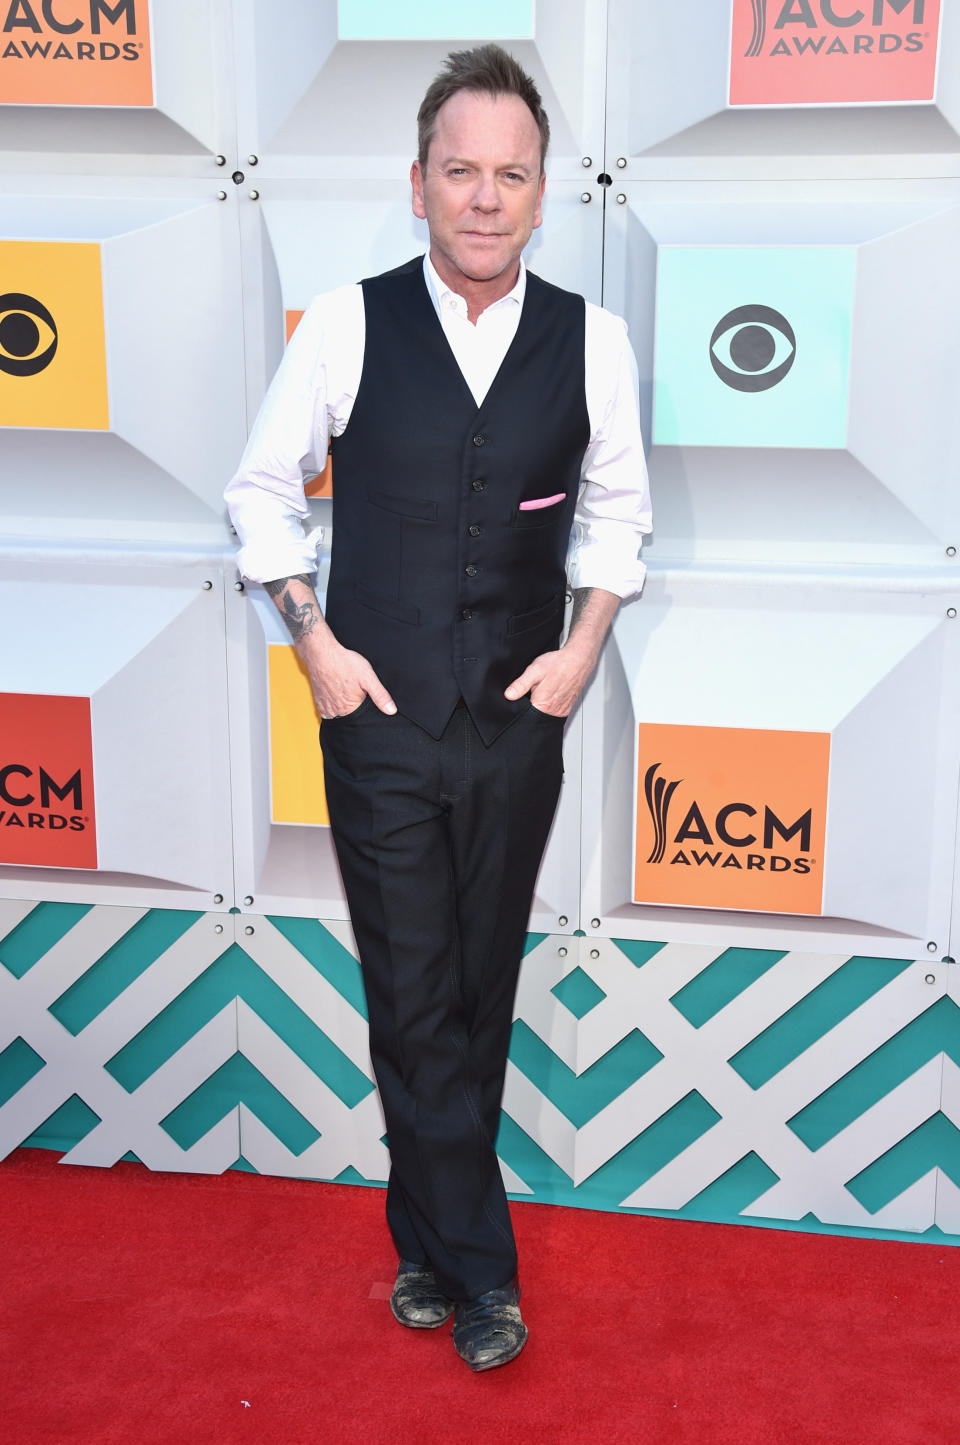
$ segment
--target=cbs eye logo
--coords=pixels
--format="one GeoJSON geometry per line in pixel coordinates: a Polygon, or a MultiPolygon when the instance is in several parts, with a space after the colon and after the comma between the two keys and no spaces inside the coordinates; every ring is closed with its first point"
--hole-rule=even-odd
{"type": "Polygon", "coordinates": [[[53,317],[47,308],[35,298],[21,293],[7,293],[0,296],[0,372],[15,376],[33,376],[44,370],[53,361],[58,345],[58,330],[53,317]]]}
{"type": "Polygon", "coordinates": [[[739,392],[756,393],[770,389],[784,379],[792,367],[796,354],[796,336],[788,320],[776,310],[756,303],[739,307],[727,313],[716,325],[710,340],[710,360],[714,371],[723,383],[739,392]]]}

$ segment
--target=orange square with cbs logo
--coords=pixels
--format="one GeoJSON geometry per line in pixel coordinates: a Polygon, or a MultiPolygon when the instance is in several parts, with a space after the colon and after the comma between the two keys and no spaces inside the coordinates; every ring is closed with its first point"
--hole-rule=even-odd
{"type": "Polygon", "coordinates": [[[642,723],[638,726],[634,902],[750,911],[820,915],[822,908],[830,735],[821,733],[642,723]]]}
{"type": "Polygon", "coordinates": [[[85,243],[0,240],[0,276],[4,290],[0,296],[0,426],[46,429],[110,429],[101,257],[98,243],[85,243]]]}
{"type": "Polygon", "coordinates": [[[85,697],[0,693],[0,863],[27,866],[96,869],[97,852],[90,699],[85,697]]]}
{"type": "Polygon", "coordinates": [[[154,100],[149,0],[8,0],[0,5],[0,104],[63,106],[153,106],[154,100]]]}

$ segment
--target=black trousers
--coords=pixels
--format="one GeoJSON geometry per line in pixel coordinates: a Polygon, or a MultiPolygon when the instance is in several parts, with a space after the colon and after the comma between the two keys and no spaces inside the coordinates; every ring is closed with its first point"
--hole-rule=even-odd
{"type": "Polygon", "coordinates": [[[470,1299],[509,1282],[517,1269],[515,1242],[495,1147],[517,980],[535,881],[561,786],[563,721],[529,708],[489,747],[484,746],[465,707],[457,707],[439,741],[402,716],[385,716],[367,699],[355,713],[324,722],[320,731],[330,818],[366,986],[371,1052],[387,1125],[391,1162],[386,1214],[399,1257],[433,1266],[444,1292],[454,1300],[470,1299]]]}

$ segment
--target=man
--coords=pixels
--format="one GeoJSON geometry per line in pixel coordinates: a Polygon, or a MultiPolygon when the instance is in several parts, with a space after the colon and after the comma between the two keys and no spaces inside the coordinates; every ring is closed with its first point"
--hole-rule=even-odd
{"type": "Polygon", "coordinates": [[[291,341],[227,496],[242,546],[240,569],[265,585],[285,618],[310,678],[319,715],[329,812],[367,991],[372,1057],[386,1117],[391,1158],[386,1213],[400,1260],[390,1308],[404,1326],[431,1329],[454,1314],[453,1345],[472,1369],[485,1370],[514,1359],[525,1343],[512,1230],[495,1145],[518,971],[535,880],[559,793],[563,724],[590,674],[619,601],[640,587],[639,543],[651,524],[637,406],[636,368],[622,321],[526,273],[520,254],[540,220],[549,127],[533,82],[505,51],[491,45],[450,55],[419,109],[419,154],[411,169],[413,211],[429,226],[429,257],[314,299],[291,341]],[[304,476],[321,469],[331,435],[334,458],[333,537],[325,620],[310,583],[315,561],[302,530],[304,476]],[[574,611],[567,641],[560,647],[570,529],[574,611]]]}

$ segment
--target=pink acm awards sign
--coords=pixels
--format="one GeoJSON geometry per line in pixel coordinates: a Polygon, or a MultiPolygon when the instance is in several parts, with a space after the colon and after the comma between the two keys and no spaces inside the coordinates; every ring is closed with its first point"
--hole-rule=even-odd
{"type": "Polygon", "coordinates": [[[931,102],[934,98],[940,26],[941,0],[733,0],[729,96],[730,106],[882,104],[931,102]]]}

